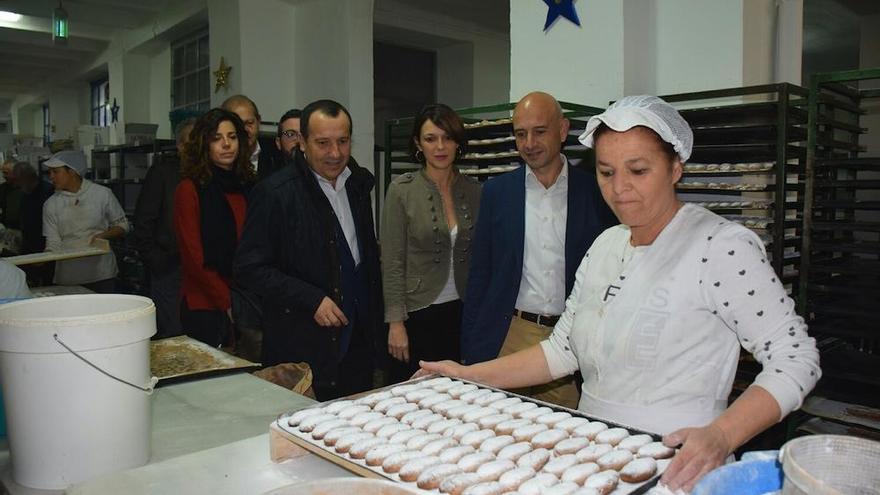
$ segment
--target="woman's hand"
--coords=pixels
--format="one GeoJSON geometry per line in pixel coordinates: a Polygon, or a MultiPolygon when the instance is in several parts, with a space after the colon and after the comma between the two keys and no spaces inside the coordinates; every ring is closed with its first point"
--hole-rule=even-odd
{"type": "Polygon", "coordinates": [[[432,374],[438,374],[450,377],[468,379],[467,374],[468,367],[450,360],[438,361],[440,362],[419,361],[420,369],[411,378],[418,378],[432,374]]]}
{"type": "Polygon", "coordinates": [[[683,428],[663,437],[663,443],[670,447],[682,446],[680,450],[669,465],[661,480],[672,492],[682,488],[685,492],[690,492],[694,486],[706,473],[723,464],[732,451],[731,444],[723,430],[714,424],[699,428],[683,428]]]}
{"type": "Polygon", "coordinates": [[[389,327],[388,342],[388,351],[391,356],[400,361],[406,362],[408,363],[410,359],[408,337],[405,324],[401,321],[390,323],[389,327]]]}

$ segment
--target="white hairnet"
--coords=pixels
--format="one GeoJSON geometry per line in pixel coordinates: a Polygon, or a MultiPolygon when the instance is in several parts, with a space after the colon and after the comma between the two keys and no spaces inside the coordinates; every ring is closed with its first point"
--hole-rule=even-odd
{"type": "Polygon", "coordinates": [[[594,147],[593,133],[600,124],[604,123],[613,130],[619,132],[624,132],[636,126],[643,126],[652,129],[665,141],[672,144],[682,163],[687,161],[691,154],[693,145],[693,133],[689,125],[675,108],[656,96],[642,95],[625,97],[612,104],[604,113],[589,118],[585,131],[578,139],[581,143],[590,148],[594,147]]]}
{"type": "Polygon", "coordinates": [[[82,177],[87,169],[86,157],[82,151],[70,150],[65,150],[57,153],[44,163],[45,166],[49,168],[56,168],[64,166],[68,167],[82,177]]]}

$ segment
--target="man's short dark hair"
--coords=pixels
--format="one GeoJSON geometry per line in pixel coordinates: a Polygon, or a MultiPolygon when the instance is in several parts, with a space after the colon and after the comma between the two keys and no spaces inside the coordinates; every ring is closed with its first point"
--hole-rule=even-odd
{"type": "Polygon", "coordinates": [[[353,122],[349,111],[342,105],[335,101],[327,99],[322,99],[309,104],[303,109],[301,117],[301,129],[300,134],[304,140],[308,138],[308,126],[311,115],[317,111],[324,115],[335,118],[342,112],[346,115],[349,121],[349,137],[353,132],[353,122]]]}
{"type": "Polygon", "coordinates": [[[298,109],[291,109],[284,113],[281,117],[278,122],[277,129],[277,137],[281,137],[282,127],[282,123],[289,119],[295,118],[300,119],[302,114],[302,110],[298,109]]]}
{"type": "Polygon", "coordinates": [[[197,119],[196,117],[190,117],[183,120],[178,123],[174,130],[175,141],[179,144],[186,140],[189,136],[184,136],[184,131],[188,126],[191,131],[197,119]]]}
{"type": "Polygon", "coordinates": [[[18,178],[27,177],[37,177],[36,171],[32,165],[28,162],[24,161],[18,161],[13,165],[12,170],[13,174],[18,178]]]}

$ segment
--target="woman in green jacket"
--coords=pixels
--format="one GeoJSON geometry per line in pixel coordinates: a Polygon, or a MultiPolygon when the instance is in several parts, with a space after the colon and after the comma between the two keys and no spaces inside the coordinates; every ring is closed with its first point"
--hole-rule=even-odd
{"type": "Polygon", "coordinates": [[[381,229],[382,272],[385,307],[385,320],[389,325],[388,350],[392,357],[389,372],[391,382],[406,380],[417,370],[419,360],[460,359],[461,298],[465,292],[470,256],[470,244],[479,209],[480,185],[476,180],[462,175],[454,164],[462,154],[466,140],[463,125],[457,114],[445,104],[426,105],[415,117],[410,144],[412,155],[422,166],[421,171],[400,175],[391,184],[387,192],[381,229]]]}

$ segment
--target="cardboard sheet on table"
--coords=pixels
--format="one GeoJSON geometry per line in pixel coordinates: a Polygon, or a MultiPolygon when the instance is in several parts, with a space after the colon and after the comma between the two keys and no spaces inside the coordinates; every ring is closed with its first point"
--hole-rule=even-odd
{"type": "Polygon", "coordinates": [[[259,368],[261,365],[232,355],[187,336],[178,336],[151,342],[151,373],[160,379],[160,383],[176,378],[200,376],[234,370],[246,370],[259,368]]]}

